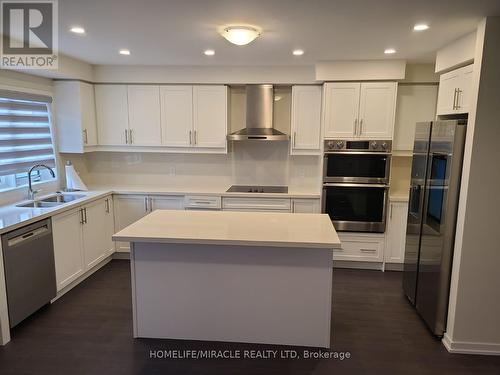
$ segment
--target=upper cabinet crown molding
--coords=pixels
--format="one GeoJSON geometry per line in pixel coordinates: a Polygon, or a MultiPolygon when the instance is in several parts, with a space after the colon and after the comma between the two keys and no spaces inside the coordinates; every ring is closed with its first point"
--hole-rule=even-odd
{"type": "Polygon", "coordinates": [[[472,81],[473,68],[473,64],[466,66],[441,75],[439,88],[437,110],[437,115],[464,114],[469,112],[470,106],[470,93],[472,81]]]}
{"type": "Polygon", "coordinates": [[[326,83],[324,89],[324,134],[325,138],[364,139],[392,139],[394,130],[397,84],[396,82],[377,82],[355,83],[326,83]]]}
{"type": "Polygon", "coordinates": [[[94,89],[93,85],[77,81],[56,81],[54,84],[55,98],[55,116],[57,129],[58,151],[68,153],[84,153],[91,147],[97,145],[97,134],[95,104],[94,89]]]}
{"type": "Polygon", "coordinates": [[[322,90],[321,86],[314,86],[292,86],[292,93],[291,133],[290,152],[291,155],[319,155],[321,148],[321,124],[322,90]]]}

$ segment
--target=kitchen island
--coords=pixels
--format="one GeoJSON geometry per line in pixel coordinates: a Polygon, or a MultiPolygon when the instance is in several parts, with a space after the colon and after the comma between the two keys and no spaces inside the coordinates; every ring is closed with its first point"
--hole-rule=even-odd
{"type": "Polygon", "coordinates": [[[183,211],[157,210],[114,235],[113,240],[131,242],[131,265],[134,337],[240,342],[323,347],[330,347],[332,268],[333,249],[340,247],[340,241],[328,215],[255,212],[183,211]]]}

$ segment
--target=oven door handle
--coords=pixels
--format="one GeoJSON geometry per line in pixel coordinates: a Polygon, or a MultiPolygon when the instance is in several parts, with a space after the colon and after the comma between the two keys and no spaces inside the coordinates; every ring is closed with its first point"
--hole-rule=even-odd
{"type": "Polygon", "coordinates": [[[385,184],[373,184],[353,183],[325,183],[324,182],[323,187],[357,187],[378,188],[382,188],[389,189],[389,185],[385,184]]]}
{"type": "Polygon", "coordinates": [[[381,155],[390,156],[391,154],[390,152],[386,152],[368,151],[358,151],[344,150],[341,150],[337,151],[324,151],[324,155],[336,154],[340,154],[347,155],[345,154],[354,155],[381,155]]]}

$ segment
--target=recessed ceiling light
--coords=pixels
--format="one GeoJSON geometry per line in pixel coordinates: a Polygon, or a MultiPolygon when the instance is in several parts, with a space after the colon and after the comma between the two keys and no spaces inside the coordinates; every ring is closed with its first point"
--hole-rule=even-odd
{"type": "Polygon", "coordinates": [[[77,34],[85,34],[85,29],[83,27],[77,26],[75,26],[70,28],[70,31],[77,34]]]}
{"type": "Polygon", "coordinates": [[[385,49],[384,53],[387,54],[395,54],[396,52],[397,51],[393,48],[389,48],[385,49]]]}
{"type": "Polygon", "coordinates": [[[207,50],[205,50],[204,53],[206,56],[211,56],[215,55],[215,51],[210,49],[207,50]]]}
{"type": "Polygon", "coordinates": [[[295,49],[297,50],[293,50],[293,52],[292,52],[294,56],[302,56],[304,53],[304,51],[300,49],[295,49]]]}
{"type": "Polygon", "coordinates": [[[130,50],[126,49],[122,49],[118,51],[120,52],[119,53],[122,55],[130,55],[130,50]]]}
{"type": "Polygon", "coordinates": [[[226,28],[220,33],[224,38],[230,42],[237,45],[244,45],[248,44],[254,40],[260,35],[260,31],[255,28],[248,26],[231,26],[226,28]]]}
{"type": "Polygon", "coordinates": [[[428,29],[429,29],[429,25],[427,24],[423,24],[424,23],[420,24],[417,24],[412,28],[416,31],[424,31],[428,29]]]}

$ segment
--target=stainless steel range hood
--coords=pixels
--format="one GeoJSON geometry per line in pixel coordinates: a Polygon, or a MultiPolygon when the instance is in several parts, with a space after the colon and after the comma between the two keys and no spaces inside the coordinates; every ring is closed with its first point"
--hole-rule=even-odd
{"type": "Polygon", "coordinates": [[[274,90],[272,85],[267,84],[263,85],[246,85],[246,127],[227,136],[227,140],[238,141],[244,141],[248,140],[257,141],[284,141],[289,140],[289,136],[273,128],[273,117],[274,95],[274,90]]]}

